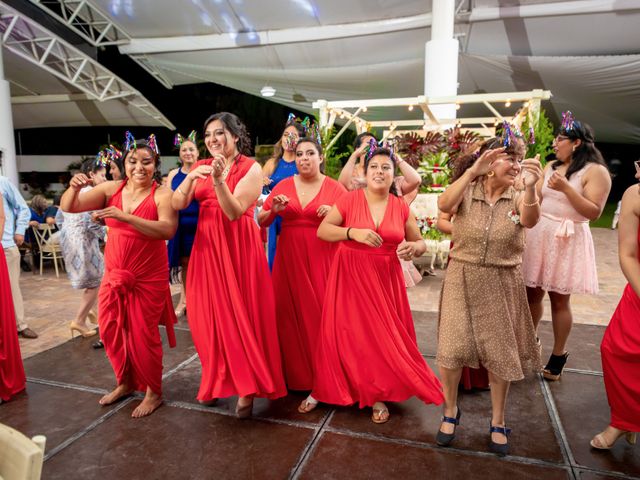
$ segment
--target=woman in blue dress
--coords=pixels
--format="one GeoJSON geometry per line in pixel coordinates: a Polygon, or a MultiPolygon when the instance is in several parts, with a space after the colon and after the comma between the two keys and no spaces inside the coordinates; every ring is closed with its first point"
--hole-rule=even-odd
{"type": "MultiPolygon", "coordinates": [[[[184,315],[186,308],[186,293],[185,289],[188,264],[195,235],[199,210],[198,202],[194,200],[184,209],[179,211],[179,223],[175,236],[168,243],[169,264],[173,280],[180,271],[181,287],[181,297],[175,312],[176,316],[184,315]]],[[[175,192],[190,171],[194,163],[198,161],[199,153],[196,143],[196,133],[194,129],[186,138],[177,133],[173,144],[179,148],[179,155],[181,167],[171,170],[168,175],[168,183],[175,192]]]]}
{"type": "MultiPolygon", "coordinates": [[[[273,157],[266,162],[263,168],[264,180],[263,194],[269,194],[274,187],[281,181],[298,173],[295,160],[296,154],[296,147],[298,139],[305,136],[306,129],[304,124],[308,125],[308,117],[302,122],[292,114],[290,114],[281,138],[275,145],[273,157]]],[[[282,219],[278,216],[268,228],[267,245],[267,252],[269,268],[272,269],[275,257],[277,238],[280,232],[282,219]]]]}

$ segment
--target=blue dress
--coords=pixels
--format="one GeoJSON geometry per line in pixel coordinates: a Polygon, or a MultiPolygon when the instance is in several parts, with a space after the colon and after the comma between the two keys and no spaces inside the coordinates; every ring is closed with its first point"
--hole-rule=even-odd
{"type": "MultiPolygon", "coordinates": [[[[169,241],[168,246],[169,265],[171,269],[176,269],[180,267],[180,257],[190,257],[197,225],[199,210],[198,202],[194,199],[186,208],[179,211],[178,222],[178,227],[175,236],[169,241]]],[[[171,189],[175,191],[187,176],[180,168],[172,180],[171,185],[171,189]]]]}
{"type": "MultiPolygon", "coordinates": [[[[263,193],[268,194],[280,181],[290,177],[298,173],[297,167],[295,161],[289,162],[286,161],[281,157],[277,166],[271,176],[272,183],[263,189],[263,193]]],[[[277,237],[280,233],[282,220],[278,215],[268,229],[267,248],[269,269],[272,270],[275,257],[277,237]]]]}

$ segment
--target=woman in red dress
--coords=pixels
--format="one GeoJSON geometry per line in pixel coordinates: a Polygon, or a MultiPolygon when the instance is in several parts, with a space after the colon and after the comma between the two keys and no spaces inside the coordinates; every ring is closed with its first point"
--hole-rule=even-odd
{"type": "Polygon", "coordinates": [[[202,365],[202,377],[197,399],[204,404],[212,404],[217,398],[239,395],[236,412],[241,419],[251,415],[254,395],[272,399],[287,395],[283,377],[275,319],[275,307],[271,280],[254,213],[255,203],[261,192],[263,177],[259,164],[245,155],[250,150],[250,142],[245,126],[234,114],[223,112],[211,116],[204,124],[204,142],[213,158],[197,162],[173,195],[172,203],[175,209],[185,208],[194,197],[200,205],[199,218],[187,276],[187,304],[190,308],[188,319],[194,343],[202,365]]]}
{"type": "MultiPolygon", "coordinates": [[[[14,395],[25,389],[26,381],[17,334],[14,309],[4,249],[0,248],[0,403],[7,401],[14,395]]],[[[2,194],[0,197],[0,236],[4,230],[5,218],[2,194]]]]}
{"type": "MultiPolygon", "coordinates": [[[[637,431],[640,433],[640,345],[640,185],[635,185],[627,189],[623,197],[619,225],[619,257],[622,270],[628,282],[621,299],[606,330],[601,346],[601,353],[605,386],[611,411],[611,421],[609,426],[591,440],[591,447],[609,450],[621,436],[625,436],[628,443],[635,444],[637,431]]],[[[636,161],[636,178],[640,181],[640,161],[636,161]]]]}
{"type": "Polygon", "coordinates": [[[296,146],[296,163],[299,174],[281,181],[272,191],[259,215],[260,224],[267,227],[278,214],[282,219],[281,232],[276,253],[272,277],[276,304],[276,317],[286,383],[289,389],[310,391],[313,386],[313,353],[316,346],[328,274],[337,245],[317,239],[317,229],[335,201],[347,191],[340,183],[324,175],[321,170],[323,159],[321,146],[314,139],[302,138],[296,146]]]}
{"type": "Polygon", "coordinates": [[[109,229],[105,252],[105,272],[99,292],[99,322],[100,334],[117,379],[117,387],[98,402],[103,405],[109,405],[137,390],[145,392],[145,397],[131,415],[136,418],[149,415],[161,405],[162,345],[158,324],[165,324],[170,347],[176,346],[173,325],[176,321],[168,281],[168,260],[165,240],[172,238],[177,227],[177,214],[171,206],[171,190],[158,184],[159,155],[155,146],[155,137],[148,140],[135,140],[126,147],[125,180],[105,182],[79,196],[79,191],[91,181],[83,174],[75,175],[61,200],[61,210],[72,213],[96,210],[94,217],[104,221],[109,229]]]}
{"type": "Polygon", "coordinates": [[[426,363],[419,351],[399,257],[408,260],[424,253],[425,248],[414,217],[410,215],[407,203],[395,193],[394,183],[395,158],[388,149],[380,148],[372,152],[365,161],[366,188],[353,191],[342,196],[324,220],[318,231],[319,238],[331,242],[341,242],[330,270],[314,364],[314,385],[311,396],[304,401],[300,408],[309,412],[318,401],[339,405],[358,403],[360,407],[373,406],[373,423],[385,423],[390,417],[384,401],[401,402],[415,395],[426,403],[440,404],[443,400],[440,383],[426,363]]]}

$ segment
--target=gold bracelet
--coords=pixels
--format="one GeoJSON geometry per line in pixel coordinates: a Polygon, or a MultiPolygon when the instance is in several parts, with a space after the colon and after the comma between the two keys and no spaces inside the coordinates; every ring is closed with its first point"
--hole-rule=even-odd
{"type": "Polygon", "coordinates": [[[535,202],[529,204],[524,202],[524,199],[523,202],[523,206],[526,207],[532,207],[538,205],[539,205],[539,200],[536,198],[535,202]]]}

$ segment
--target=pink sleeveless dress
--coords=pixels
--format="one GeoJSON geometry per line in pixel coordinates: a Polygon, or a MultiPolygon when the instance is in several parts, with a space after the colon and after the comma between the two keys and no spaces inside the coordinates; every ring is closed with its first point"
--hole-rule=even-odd
{"type": "MultiPolygon", "coordinates": [[[[522,268],[526,287],[539,287],[546,291],[551,291],[563,294],[598,294],[598,282],[593,241],[587,218],[579,214],[571,205],[565,194],[549,188],[547,184],[554,170],[549,168],[545,174],[544,183],[542,190],[541,217],[538,224],[526,232],[526,245],[524,250],[522,268]]],[[[584,174],[593,164],[589,164],[581,170],[573,174],[569,182],[578,193],[583,194],[582,179],[584,174]]]]}

